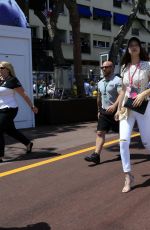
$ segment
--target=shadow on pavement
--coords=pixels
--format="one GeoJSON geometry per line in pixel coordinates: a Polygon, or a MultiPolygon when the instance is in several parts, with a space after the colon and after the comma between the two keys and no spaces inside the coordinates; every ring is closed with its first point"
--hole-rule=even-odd
{"type": "MultiPolygon", "coordinates": [[[[20,131],[31,140],[35,139],[39,138],[38,139],[46,137],[56,136],[61,133],[76,131],[76,130],[84,127],[88,127],[89,126],[89,122],[84,122],[80,123],[75,123],[67,125],[47,126],[43,126],[32,128],[25,129],[21,129],[20,131]]],[[[6,140],[6,144],[13,144],[18,142],[18,141],[8,136],[7,136],[6,140]]],[[[95,124],[95,122],[90,122],[90,124],[95,124]]]]}
{"type": "MultiPolygon", "coordinates": [[[[146,180],[142,183],[134,186],[133,189],[133,190],[139,188],[145,187],[149,187],[150,185],[150,178],[148,179],[146,180]]],[[[150,177],[150,175],[143,175],[141,176],[145,177],[149,176],[150,177]]]]}
{"type": "MultiPolygon", "coordinates": [[[[149,161],[150,161],[150,154],[143,154],[137,153],[139,154],[130,154],[131,161],[132,160],[142,160],[137,162],[132,163],[132,165],[134,165],[149,161]]],[[[119,154],[116,158],[104,161],[103,161],[99,164],[95,164],[93,163],[87,166],[90,166],[88,167],[98,166],[102,164],[109,163],[117,161],[120,161],[121,159],[119,154]]]]}
{"type": "Polygon", "coordinates": [[[5,162],[16,161],[21,161],[35,159],[39,159],[50,158],[62,155],[52,151],[54,150],[52,149],[42,149],[42,152],[41,149],[39,151],[35,151],[31,153],[18,155],[18,156],[13,155],[13,152],[10,157],[10,155],[6,157],[5,158],[5,162]],[[13,158],[11,157],[12,155],[13,157],[13,158]]]}
{"type": "Polygon", "coordinates": [[[0,230],[51,230],[51,227],[46,223],[43,222],[35,224],[31,225],[27,225],[26,227],[14,227],[6,228],[0,227],[0,230]]]}
{"type": "MultiPolygon", "coordinates": [[[[144,149],[144,147],[141,141],[141,139],[139,136],[137,137],[132,138],[130,146],[130,149],[144,149]]],[[[107,150],[111,152],[120,152],[119,142],[118,144],[114,144],[108,147],[106,147],[107,150]]]]}
{"type": "Polygon", "coordinates": [[[142,161],[134,162],[133,165],[134,165],[149,161],[150,161],[150,154],[131,154],[130,158],[131,156],[131,160],[135,159],[140,160],[142,161]]]}
{"type": "Polygon", "coordinates": [[[89,167],[93,167],[103,165],[101,164],[109,163],[117,161],[120,161],[121,160],[120,155],[116,155],[118,156],[114,159],[112,159],[100,162],[100,164],[97,164],[93,163],[88,165],[89,167]]]}
{"type": "MultiPolygon", "coordinates": [[[[115,153],[118,153],[116,158],[111,159],[109,160],[103,161],[102,160],[100,164],[97,164],[93,163],[87,166],[90,166],[88,167],[100,166],[102,164],[109,163],[117,161],[120,161],[121,160],[119,152],[120,152],[119,142],[118,144],[112,145],[108,147],[105,148],[107,151],[115,153]]],[[[135,164],[139,164],[145,162],[150,161],[150,154],[145,154],[137,152],[138,153],[131,153],[130,156],[131,160],[140,160],[137,162],[132,163],[133,165],[135,164]]],[[[137,137],[132,138],[130,146],[130,150],[134,149],[136,151],[137,148],[139,152],[139,149],[144,149],[144,147],[141,141],[141,139],[139,136],[137,137]]]]}

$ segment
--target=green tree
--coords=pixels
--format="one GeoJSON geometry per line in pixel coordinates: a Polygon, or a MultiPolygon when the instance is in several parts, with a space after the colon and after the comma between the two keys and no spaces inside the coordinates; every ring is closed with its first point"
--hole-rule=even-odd
{"type": "Polygon", "coordinates": [[[39,18],[46,27],[49,35],[50,41],[52,45],[53,56],[55,61],[55,64],[58,66],[64,66],[66,62],[65,61],[62,50],[61,46],[61,42],[59,34],[59,29],[57,27],[57,23],[59,15],[59,4],[61,4],[61,1],[54,0],[54,7],[52,13],[52,14],[45,16],[42,12],[38,10],[34,10],[35,15],[39,18]]]}
{"type": "Polygon", "coordinates": [[[62,4],[65,4],[69,12],[70,19],[70,23],[72,27],[73,41],[73,51],[74,71],[74,76],[76,80],[77,88],[77,93],[79,97],[83,97],[84,95],[84,91],[82,73],[81,51],[80,36],[80,20],[77,8],[77,5],[76,0],[54,0],[52,1],[53,5],[53,10],[51,15],[46,17],[44,16],[42,12],[35,10],[34,12],[36,16],[38,16],[43,23],[47,28],[51,43],[52,43],[53,51],[53,55],[55,62],[58,67],[65,66],[66,62],[63,55],[59,33],[59,29],[57,27],[57,23],[59,15],[59,9],[62,4]]]}

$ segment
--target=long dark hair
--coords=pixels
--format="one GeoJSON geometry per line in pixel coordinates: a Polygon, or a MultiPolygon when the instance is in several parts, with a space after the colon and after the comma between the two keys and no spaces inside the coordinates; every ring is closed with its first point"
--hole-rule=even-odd
{"type": "Polygon", "coordinates": [[[121,65],[124,65],[124,69],[130,62],[131,64],[131,56],[128,50],[130,43],[134,41],[137,42],[140,48],[140,52],[139,56],[141,61],[148,61],[149,59],[148,55],[145,49],[142,47],[141,42],[137,37],[133,37],[129,39],[125,53],[121,61],[121,65]]]}

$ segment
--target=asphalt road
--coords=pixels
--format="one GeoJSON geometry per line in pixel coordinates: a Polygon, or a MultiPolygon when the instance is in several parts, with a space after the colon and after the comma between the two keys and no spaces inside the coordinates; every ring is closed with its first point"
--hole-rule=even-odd
{"type": "Polygon", "coordinates": [[[150,216],[150,175],[149,171],[150,165],[148,152],[142,147],[139,136],[133,138],[131,145],[131,158],[133,171],[135,178],[135,185],[132,191],[126,194],[122,194],[121,192],[124,181],[119,154],[118,135],[112,133],[106,136],[106,145],[101,156],[101,164],[96,166],[84,161],[85,156],[93,151],[95,143],[95,136],[96,122],[91,123],[75,124],[66,126],[54,127],[42,127],[34,129],[23,130],[24,133],[34,140],[33,154],[24,155],[24,146],[7,137],[6,155],[5,160],[10,160],[0,165],[0,230],[6,229],[43,230],[142,230],[150,230],[150,216]]]}

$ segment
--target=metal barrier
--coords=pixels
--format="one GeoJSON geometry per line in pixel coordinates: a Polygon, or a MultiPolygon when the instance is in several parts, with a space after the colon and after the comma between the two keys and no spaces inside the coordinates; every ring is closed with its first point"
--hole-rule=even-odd
{"type": "Polygon", "coordinates": [[[33,71],[33,93],[35,98],[39,98],[44,96],[46,97],[50,96],[50,97],[52,96],[53,98],[55,88],[54,77],[54,72],[42,71],[33,71]]]}
{"type": "MultiPolygon", "coordinates": [[[[44,98],[57,99],[61,100],[64,99],[73,98],[77,96],[77,89],[75,83],[72,82],[72,78],[69,78],[69,75],[65,75],[68,73],[66,73],[55,71],[55,74],[54,72],[44,71],[34,71],[33,74],[33,94],[36,99],[43,97],[44,98]]],[[[88,81],[90,85],[89,84],[90,89],[90,93],[86,94],[86,96],[93,96],[93,91],[97,90],[97,84],[100,79],[100,75],[94,75],[93,79],[88,79],[88,77],[86,76],[88,81]],[[92,86],[92,82],[93,82],[95,86],[93,88],[92,86]]],[[[82,77],[84,78],[84,74],[82,77]]]]}

